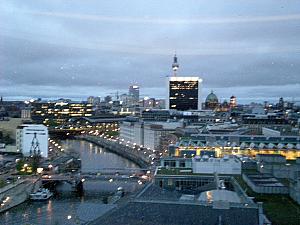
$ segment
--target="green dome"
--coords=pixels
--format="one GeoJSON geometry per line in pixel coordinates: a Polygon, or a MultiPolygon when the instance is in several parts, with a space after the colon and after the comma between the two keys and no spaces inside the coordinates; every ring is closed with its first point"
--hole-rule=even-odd
{"type": "Polygon", "coordinates": [[[206,98],[205,103],[218,103],[218,98],[217,97],[213,92],[213,90],[206,98]]]}

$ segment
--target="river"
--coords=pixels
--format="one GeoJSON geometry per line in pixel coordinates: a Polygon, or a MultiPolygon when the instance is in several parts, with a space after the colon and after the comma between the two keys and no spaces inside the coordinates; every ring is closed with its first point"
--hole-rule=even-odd
{"type": "MultiPolygon", "coordinates": [[[[131,192],[139,188],[136,181],[128,179],[123,181],[117,181],[109,182],[104,180],[100,181],[88,181],[84,182],[84,192],[83,196],[78,196],[74,193],[69,192],[70,188],[69,184],[64,184],[59,187],[59,195],[57,195],[46,202],[26,202],[4,213],[0,214],[0,224],[7,225],[37,225],[41,224],[45,225],[76,224],[84,224],[98,217],[115,206],[111,204],[105,204],[105,203],[110,192],[114,191],[121,185],[126,191],[131,192]]],[[[120,156],[110,152],[100,147],[85,141],[73,140],[66,140],[61,142],[63,148],[67,151],[79,151],[81,159],[82,172],[87,173],[94,173],[100,170],[113,170],[116,168],[138,168],[138,166],[132,162],[120,156]]]]}

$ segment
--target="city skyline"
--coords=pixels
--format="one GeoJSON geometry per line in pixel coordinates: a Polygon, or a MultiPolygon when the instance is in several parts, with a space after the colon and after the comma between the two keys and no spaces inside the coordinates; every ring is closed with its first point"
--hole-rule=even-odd
{"type": "Polygon", "coordinates": [[[297,28],[300,18],[300,3],[296,1],[278,1],[276,5],[271,2],[252,1],[248,4],[232,1],[224,5],[220,1],[202,2],[189,1],[184,3],[173,1],[159,2],[147,3],[115,1],[100,4],[93,0],[86,5],[81,2],[49,1],[42,4],[37,1],[5,1],[0,7],[0,26],[2,30],[0,37],[0,63],[1,67],[0,76],[1,95],[8,99],[24,99],[33,97],[52,98],[64,97],[68,98],[83,99],[91,95],[104,96],[113,91],[127,92],[128,86],[137,83],[141,88],[141,95],[161,98],[165,97],[165,77],[172,74],[172,56],[176,50],[180,66],[178,76],[200,76],[203,80],[203,100],[212,89],[220,99],[228,99],[232,95],[238,96],[238,102],[245,103],[268,100],[275,103],[281,96],[285,99],[299,101],[300,87],[300,64],[298,59],[300,55],[299,44],[300,32],[297,28]],[[123,10],[125,4],[128,10],[123,10]]]}

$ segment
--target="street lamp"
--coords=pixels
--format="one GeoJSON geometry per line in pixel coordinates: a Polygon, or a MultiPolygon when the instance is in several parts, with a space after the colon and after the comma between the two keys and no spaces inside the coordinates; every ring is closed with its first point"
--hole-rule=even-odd
{"type": "Polygon", "coordinates": [[[37,173],[40,174],[43,172],[43,168],[37,168],[37,173]]]}

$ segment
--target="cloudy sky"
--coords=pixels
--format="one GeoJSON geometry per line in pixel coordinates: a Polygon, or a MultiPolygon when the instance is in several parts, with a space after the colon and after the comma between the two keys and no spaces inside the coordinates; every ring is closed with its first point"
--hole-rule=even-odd
{"type": "Polygon", "coordinates": [[[300,0],[205,0],[186,0],[182,1],[170,0],[154,0],[150,1],[134,0],[113,0],[107,1],[87,0],[1,0],[0,9],[0,94],[8,99],[39,97],[46,98],[69,97],[84,100],[88,95],[103,96],[117,91],[124,92],[131,83],[140,84],[142,94],[157,97],[165,97],[165,77],[170,75],[173,53],[177,52],[180,65],[179,75],[197,75],[203,78],[203,98],[213,89],[221,100],[235,94],[240,102],[271,100],[276,101],[281,96],[290,100],[300,100],[300,0]]]}

